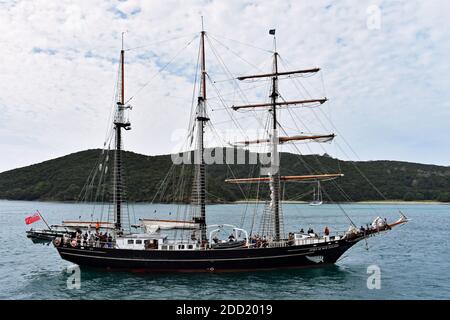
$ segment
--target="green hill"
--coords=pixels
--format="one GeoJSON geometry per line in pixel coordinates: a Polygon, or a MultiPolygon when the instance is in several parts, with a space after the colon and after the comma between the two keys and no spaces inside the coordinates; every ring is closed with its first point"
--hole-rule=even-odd
{"type": "MultiPolygon", "coordinates": [[[[310,155],[301,157],[284,152],[281,156],[282,175],[294,175],[316,173],[306,170],[307,167],[319,169],[319,172],[341,172],[346,175],[335,182],[327,182],[323,184],[324,200],[345,201],[384,200],[371,184],[375,186],[388,200],[430,200],[450,202],[450,167],[393,161],[348,162],[339,160],[326,156],[316,156],[310,155]]],[[[87,150],[22,168],[0,173],[0,198],[14,200],[34,200],[77,201],[89,174],[96,165],[101,150],[87,150]]],[[[146,156],[130,152],[124,152],[124,166],[126,177],[127,198],[131,201],[152,201],[160,182],[164,179],[172,164],[170,155],[154,156],[146,156]]],[[[244,200],[244,196],[239,186],[222,183],[226,178],[233,178],[232,172],[238,177],[257,176],[258,167],[247,165],[211,165],[207,167],[208,177],[208,199],[215,202],[244,200]]],[[[312,185],[305,183],[287,183],[283,196],[287,200],[299,200],[299,196],[312,190],[312,185]]],[[[180,185],[175,182],[166,190],[166,197],[156,201],[171,201],[177,192],[176,187],[180,185]]],[[[247,198],[257,198],[256,186],[242,186],[247,198]]],[[[259,197],[267,196],[267,188],[260,188],[259,197]]],[[[192,174],[192,170],[186,170],[184,174],[188,176],[192,174]]],[[[310,194],[300,200],[311,200],[310,194]]],[[[184,195],[182,200],[188,199],[184,195]]]]}

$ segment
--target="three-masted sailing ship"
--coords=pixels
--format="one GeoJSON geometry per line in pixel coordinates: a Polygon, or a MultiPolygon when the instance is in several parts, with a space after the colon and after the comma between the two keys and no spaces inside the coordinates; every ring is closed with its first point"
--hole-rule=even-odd
{"type": "MultiPolygon", "coordinates": [[[[199,272],[261,270],[306,267],[335,263],[345,252],[361,240],[386,231],[407,221],[405,215],[392,224],[378,217],[368,228],[358,228],[350,224],[348,231],[341,234],[320,234],[294,231],[285,234],[282,213],[281,184],[294,181],[318,183],[318,193],[321,182],[341,177],[342,173],[328,173],[305,175],[281,175],[278,145],[292,141],[328,141],[334,138],[334,134],[279,136],[279,123],[277,117],[279,110],[294,105],[322,104],[326,102],[326,98],[286,101],[280,99],[278,86],[280,77],[317,73],[320,68],[286,71],[280,71],[278,67],[279,55],[275,47],[273,54],[273,71],[266,73],[237,77],[239,81],[255,79],[269,79],[271,83],[270,102],[230,106],[235,111],[246,109],[266,109],[271,123],[267,138],[243,141],[244,146],[262,143],[270,145],[271,166],[265,171],[264,176],[226,179],[225,183],[236,185],[253,184],[267,186],[269,194],[263,216],[267,227],[258,235],[241,227],[227,224],[207,225],[207,175],[205,158],[205,127],[210,119],[207,112],[207,74],[205,44],[206,33],[203,29],[200,34],[199,60],[200,64],[199,90],[193,122],[195,129],[195,163],[194,168],[190,219],[140,219],[139,231],[132,231],[132,226],[124,215],[125,197],[121,155],[123,130],[130,130],[130,123],[124,113],[130,108],[125,101],[124,50],[120,52],[119,81],[119,91],[113,124],[114,134],[114,161],[112,199],[112,225],[106,238],[100,231],[101,227],[87,229],[72,231],[55,236],[53,243],[62,258],[81,266],[115,269],[173,272],[180,271],[192,271],[199,272]],[[231,233],[228,239],[219,239],[218,234],[225,229],[229,229],[231,233]],[[186,235],[182,238],[172,235],[174,230],[186,235]]],[[[275,29],[269,32],[275,36],[275,29]]],[[[102,172],[108,168],[101,167],[102,172]]]]}

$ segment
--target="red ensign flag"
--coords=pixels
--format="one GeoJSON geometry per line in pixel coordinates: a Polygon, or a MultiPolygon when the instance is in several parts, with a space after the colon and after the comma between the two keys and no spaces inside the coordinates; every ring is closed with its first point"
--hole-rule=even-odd
{"type": "Polygon", "coordinates": [[[41,218],[39,214],[37,213],[34,214],[34,215],[26,217],[25,219],[25,223],[28,225],[40,220],[41,218]]]}

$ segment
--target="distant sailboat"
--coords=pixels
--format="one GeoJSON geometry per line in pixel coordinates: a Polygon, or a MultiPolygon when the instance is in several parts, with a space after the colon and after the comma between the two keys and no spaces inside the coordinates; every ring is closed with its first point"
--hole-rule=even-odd
{"type": "Polygon", "coordinates": [[[323,204],[322,193],[320,183],[320,181],[318,181],[317,184],[317,192],[315,187],[314,189],[313,187],[313,201],[308,204],[311,206],[319,206],[323,204]]]}

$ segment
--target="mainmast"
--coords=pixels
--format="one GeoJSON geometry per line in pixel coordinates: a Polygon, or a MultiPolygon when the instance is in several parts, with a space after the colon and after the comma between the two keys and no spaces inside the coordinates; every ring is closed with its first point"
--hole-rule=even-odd
{"type": "MultiPolygon", "coordinates": [[[[271,168],[269,173],[270,179],[270,197],[271,199],[270,206],[273,213],[275,233],[274,236],[274,240],[278,242],[281,238],[280,215],[280,181],[279,168],[278,137],[277,112],[278,86],[278,54],[276,50],[276,43],[275,30],[273,30],[274,42],[274,73],[272,79],[272,85],[271,100],[272,104],[271,108],[273,121],[271,145],[271,168]]],[[[272,29],[270,33],[272,35],[272,29]]]]}
{"type": "Polygon", "coordinates": [[[118,86],[120,91],[118,95],[117,107],[114,119],[115,141],[114,177],[113,178],[113,193],[114,215],[115,226],[118,231],[122,230],[122,204],[124,200],[123,193],[122,161],[121,157],[122,145],[122,128],[129,130],[131,129],[129,121],[124,117],[125,109],[129,109],[131,107],[125,105],[125,96],[124,73],[124,59],[123,36],[122,32],[122,48],[120,54],[120,75],[119,79],[120,85],[118,86]]]}
{"type": "Polygon", "coordinates": [[[205,51],[205,32],[202,24],[201,39],[201,82],[200,91],[198,99],[197,112],[196,116],[197,124],[197,152],[196,159],[197,169],[196,176],[197,182],[197,202],[200,212],[200,217],[196,217],[195,221],[200,224],[201,240],[203,242],[207,241],[206,218],[206,179],[204,155],[204,132],[205,124],[209,119],[206,113],[206,74],[205,51]]]}

